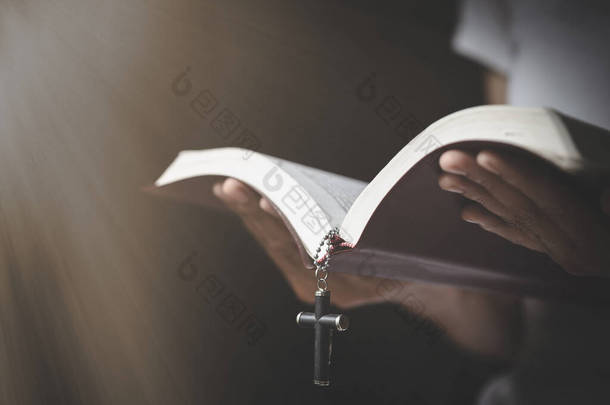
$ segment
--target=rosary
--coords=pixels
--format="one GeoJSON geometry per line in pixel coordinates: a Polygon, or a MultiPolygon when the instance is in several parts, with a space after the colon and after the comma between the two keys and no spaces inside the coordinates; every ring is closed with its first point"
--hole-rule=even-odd
{"type": "Polygon", "coordinates": [[[345,315],[337,314],[329,314],[330,302],[330,294],[327,281],[330,256],[336,245],[341,239],[337,228],[333,228],[325,236],[317,249],[314,257],[315,275],[317,286],[315,294],[315,303],[314,312],[301,312],[297,314],[296,321],[300,327],[309,327],[314,329],[314,384],[320,386],[330,386],[330,365],[332,349],[332,335],[335,330],[341,332],[347,330],[349,326],[349,320],[345,315]],[[319,257],[323,247],[325,247],[325,253],[319,257]]]}

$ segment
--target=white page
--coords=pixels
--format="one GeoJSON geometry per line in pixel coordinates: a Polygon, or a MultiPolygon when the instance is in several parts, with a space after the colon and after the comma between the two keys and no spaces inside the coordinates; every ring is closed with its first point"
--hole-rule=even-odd
{"type": "Polygon", "coordinates": [[[295,179],[300,184],[305,188],[326,214],[328,220],[333,227],[340,227],[348,211],[358,196],[368,183],[318,169],[287,161],[281,161],[280,166],[295,179]]]}
{"type": "Polygon", "coordinates": [[[339,175],[308,167],[259,153],[255,153],[239,148],[221,148],[209,150],[180,152],[178,156],[154,184],[159,187],[183,180],[204,176],[216,175],[235,178],[247,184],[261,194],[265,196],[274,204],[289,223],[307,252],[311,256],[326,233],[333,227],[341,224],[349,208],[366,183],[339,175]]]}
{"type": "Polygon", "coordinates": [[[459,142],[470,141],[494,142],[512,145],[528,151],[549,161],[564,171],[573,173],[583,168],[584,162],[562,120],[554,111],[541,108],[529,108],[495,105],[468,108],[449,115],[433,123],[404,147],[395,156],[366,187],[359,196],[346,216],[342,228],[349,237],[348,242],[357,243],[371,217],[381,202],[399,180],[426,155],[446,145],[459,142]]]}

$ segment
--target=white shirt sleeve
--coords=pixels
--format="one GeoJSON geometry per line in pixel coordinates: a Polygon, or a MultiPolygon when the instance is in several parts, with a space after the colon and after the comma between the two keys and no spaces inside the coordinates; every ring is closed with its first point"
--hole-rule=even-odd
{"type": "Polygon", "coordinates": [[[502,0],[462,0],[457,29],[453,39],[452,47],[457,53],[474,60],[493,70],[503,73],[508,73],[512,59],[513,48],[511,38],[511,23],[510,8],[506,1],[502,0]]]}

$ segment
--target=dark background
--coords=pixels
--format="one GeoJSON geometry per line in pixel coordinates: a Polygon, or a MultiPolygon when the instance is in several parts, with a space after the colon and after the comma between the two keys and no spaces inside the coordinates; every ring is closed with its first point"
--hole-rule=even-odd
{"type": "Polygon", "coordinates": [[[471,403],[481,385],[500,365],[459,350],[443,337],[432,339],[428,329],[390,304],[351,310],[352,329],[335,339],[333,387],[322,391],[311,384],[312,332],[296,328],[294,314],[304,309],[268,258],[234,217],[155,199],[141,192],[139,187],[152,183],[180,150],[228,146],[232,141],[219,137],[210,126],[211,117],[200,118],[188,104],[199,91],[207,89],[260,140],[262,152],[369,181],[415,133],[401,132],[378,116],[377,107],[387,97],[394,97],[416,129],[458,109],[482,103],[481,69],[451,53],[449,44],[455,22],[456,3],[444,1],[296,1],[292,0],[226,1],[27,1],[7,0],[0,7],[0,403],[125,404],[141,403],[228,404],[259,403],[379,403],[448,404],[471,403]],[[250,313],[267,328],[263,336],[252,346],[239,322],[250,313]],[[244,305],[244,315],[233,323],[218,306],[228,294],[244,305]],[[172,81],[189,66],[190,95],[178,96],[172,91],[172,81]],[[370,102],[358,97],[358,86],[374,72],[377,95],[370,102]],[[225,286],[222,295],[211,299],[198,285],[211,278],[225,286]]]}

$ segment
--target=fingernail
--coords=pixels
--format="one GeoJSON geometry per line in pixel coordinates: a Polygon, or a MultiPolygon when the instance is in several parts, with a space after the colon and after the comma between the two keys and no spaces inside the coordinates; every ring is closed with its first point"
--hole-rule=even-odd
{"type": "Polygon", "coordinates": [[[443,153],[440,157],[438,162],[441,169],[446,172],[463,176],[466,175],[465,169],[462,165],[467,164],[464,160],[465,158],[463,152],[458,150],[451,150],[443,153]]]}
{"type": "Polygon", "coordinates": [[[248,202],[249,198],[248,191],[244,189],[244,186],[240,183],[232,179],[226,179],[223,185],[223,191],[225,195],[234,201],[240,204],[244,204],[248,202]]]}
{"type": "Polygon", "coordinates": [[[464,176],[466,175],[466,172],[453,168],[445,168],[444,171],[454,174],[464,176]]]}
{"type": "Polygon", "coordinates": [[[216,197],[220,198],[222,194],[222,187],[221,183],[215,183],[212,188],[213,193],[216,197]]]}
{"type": "Polygon", "coordinates": [[[499,175],[499,171],[492,163],[493,159],[484,153],[480,153],[477,157],[477,161],[480,166],[489,171],[497,175],[499,175]]]}
{"type": "Polygon", "coordinates": [[[463,194],[464,192],[464,190],[454,187],[446,187],[448,188],[443,187],[442,189],[446,191],[452,192],[454,193],[463,194]]]}
{"type": "Polygon", "coordinates": [[[274,216],[279,216],[278,212],[277,211],[273,205],[267,198],[264,197],[260,199],[259,203],[259,207],[266,212],[274,216]]]}
{"type": "Polygon", "coordinates": [[[463,217],[464,221],[475,224],[479,224],[479,222],[475,221],[477,220],[464,218],[463,217]]]}

